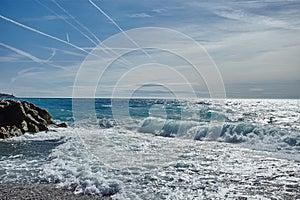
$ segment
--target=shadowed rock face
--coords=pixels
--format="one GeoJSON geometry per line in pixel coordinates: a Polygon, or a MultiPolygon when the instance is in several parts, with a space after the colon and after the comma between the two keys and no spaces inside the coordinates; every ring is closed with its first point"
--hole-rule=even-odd
{"type": "Polygon", "coordinates": [[[47,125],[53,125],[61,127],[66,127],[66,124],[56,124],[52,121],[51,116],[47,111],[38,107],[33,104],[26,101],[10,100],[0,100],[0,138],[4,139],[16,136],[20,136],[26,132],[32,133],[36,133],[40,131],[48,131],[47,125]]]}

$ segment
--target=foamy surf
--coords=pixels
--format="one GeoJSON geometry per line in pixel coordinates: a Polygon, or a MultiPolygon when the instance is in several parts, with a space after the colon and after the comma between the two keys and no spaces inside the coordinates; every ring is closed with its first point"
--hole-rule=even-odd
{"type": "Polygon", "coordinates": [[[50,182],[56,182],[58,186],[72,188],[75,193],[106,195],[111,195],[116,199],[177,199],[234,198],[243,197],[247,198],[286,197],[296,197],[299,187],[300,175],[298,170],[300,166],[299,162],[277,158],[270,152],[252,150],[236,145],[211,141],[194,141],[189,139],[158,137],[153,135],[130,132],[119,132],[115,129],[89,130],[76,129],[71,132],[77,136],[54,149],[50,155],[51,161],[43,166],[42,178],[50,182]]]}

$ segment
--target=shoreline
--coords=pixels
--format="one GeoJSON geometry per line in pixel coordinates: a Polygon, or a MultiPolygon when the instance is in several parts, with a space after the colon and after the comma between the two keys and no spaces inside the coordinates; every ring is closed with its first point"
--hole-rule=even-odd
{"type": "Polygon", "coordinates": [[[0,183],[0,199],[3,200],[14,200],[12,199],[19,200],[50,200],[48,199],[55,200],[62,200],[60,199],[69,200],[110,200],[113,198],[109,197],[105,197],[97,195],[92,195],[76,194],[71,190],[66,189],[62,188],[57,188],[55,184],[25,184],[5,183],[0,183]]]}

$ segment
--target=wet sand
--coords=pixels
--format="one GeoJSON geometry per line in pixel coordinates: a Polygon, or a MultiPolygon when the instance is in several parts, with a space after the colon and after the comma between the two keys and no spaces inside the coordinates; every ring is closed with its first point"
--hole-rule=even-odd
{"type": "Polygon", "coordinates": [[[56,188],[55,185],[51,184],[28,185],[20,185],[4,184],[0,184],[0,199],[3,200],[50,200],[48,199],[55,200],[107,200],[111,200],[111,198],[109,197],[103,197],[96,195],[77,195],[73,193],[73,191],[65,189],[56,188]]]}

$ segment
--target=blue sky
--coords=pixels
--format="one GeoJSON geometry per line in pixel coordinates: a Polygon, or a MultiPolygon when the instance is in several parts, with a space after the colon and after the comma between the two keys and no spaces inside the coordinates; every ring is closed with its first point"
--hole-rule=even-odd
{"type": "MultiPolygon", "coordinates": [[[[203,46],[217,67],[225,86],[226,96],[230,98],[300,98],[300,11],[300,2],[296,0],[239,1],[235,0],[224,1],[218,0],[209,1],[183,0],[161,1],[157,0],[149,1],[118,0],[114,1],[102,0],[57,1],[33,0],[0,0],[0,92],[12,93],[21,97],[72,97],[74,88],[74,83],[82,65],[94,48],[116,34],[136,28],[149,27],[158,27],[171,29],[187,35],[203,46]]],[[[148,80],[148,76],[156,77],[152,82],[168,78],[173,84],[177,75],[191,76],[186,69],[180,68],[185,65],[180,61],[162,53],[149,51],[145,54],[151,54],[162,64],[176,66],[177,73],[172,76],[157,66],[152,68],[163,71],[159,76],[150,73],[152,67],[147,64],[144,73],[138,70],[134,71],[140,74],[139,81],[148,80]]],[[[96,96],[110,96],[109,89],[102,91],[101,86],[113,87],[116,82],[110,82],[111,79],[121,80],[115,74],[119,73],[126,60],[143,60],[138,64],[146,64],[154,61],[139,56],[143,50],[131,57],[123,57],[120,63],[115,65],[100,82],[97,91],[94,91],[96,96]]],[[[164,95],[167,91],[156,86],[150,87],[146,86],[135,93],[144,95],[148,92],[152,94],[153,90],[164,95]]],[[[205,81],[199,79],[199,97],[206,97],[208,92],[205,88],[205,81]]],[[[150,35],[146,39],[150,41],[157,39],[150,35]]],[[[130,83],[135,77],[128,75],[130,83]]],[[[123,86],[129,83],[122,80],[123,86]]],[[[98,63],[94,62],[96,71],[98,63]]],[[[131,38],[134,43],[136,38],[131,38]]],[[[87,74],[86,80],[90,80],[87,74]]],[[[188,50],[188,46],[183,47],[188,50]]]]}

